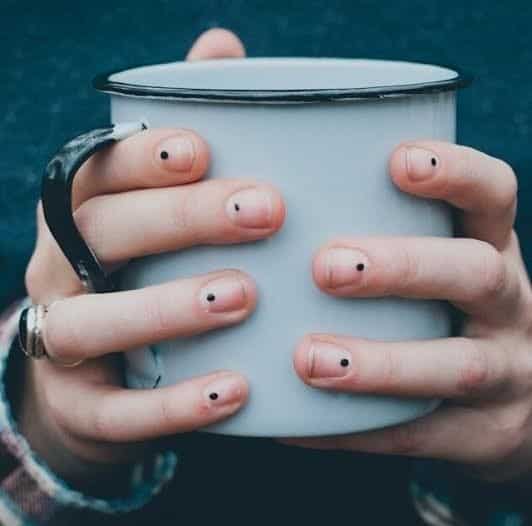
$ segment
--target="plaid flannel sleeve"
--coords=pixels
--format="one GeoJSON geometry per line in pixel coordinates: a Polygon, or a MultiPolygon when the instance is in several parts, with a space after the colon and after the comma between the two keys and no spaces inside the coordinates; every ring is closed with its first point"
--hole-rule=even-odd
{"type": "Polygon", "coordinates": [[[82,494],[57,477],[35,453],[17,429],[6,393],[6,377],[9,373],[8,362],[9,354],[18,329],[18,319],[20,311],[25,304],[25,300],[14,305],[0,317],[0,523],[10,526],[52,524],[57,526],[77,524],[79,526],[98,524],[140,524],[141,510],[162,488],[173,477],[177,461],[175,453],[171,452],[160,453],[133,467],[129,491],[126,497],[106,500],[82,494]]]}
{"type": "Polygon", "coordinates": [[[412,479],[410,485],[410,494],[416,510],[425,523],[432,526],[532,526],[532,491],[514,483],[492,483],[474,479],[462,473],[451,463],[433,460],[415,460],[413,466],[412,479]]]}

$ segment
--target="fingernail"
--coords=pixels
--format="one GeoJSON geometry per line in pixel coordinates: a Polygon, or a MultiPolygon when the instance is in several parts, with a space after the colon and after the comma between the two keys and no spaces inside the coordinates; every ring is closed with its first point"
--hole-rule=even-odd
{"type": "Polygon", "coordinates": [[[406,158],[406,166],[408,177],[414,181],[421,181],[430,178],[434,173],[439,164],[439,159],[433,152],[417,147],[408,147],[405,154],[406,158]]]}
{"type": "Polygon", "coordinates": [[[200,290],[200,300],[205,308],[210,312],[225,312],[237,310],[245,307],[247,299],[244,285],[238,278],[228,277],[222,277],[209,282],[200,290]]]}
{"type": "Polygon", "coordinates": [[[194,146],[191,140],[183,134],[179,134],[168,138],[162,141],[156,150],[156,155],[159,162],[163,164],[164,167],[170,170],[181,171],[187,171],[191,169],[193,165],[195,154],[194,146]]]}
{"type": "Polygon", "coordinates": [[[332,248],[326,251],[325,259],[326,279],[329,287],[333,288],[343,286],[361,284],[368,267],[368,259],[361,251],[349,248],[332,248]]]}
{"type": "Polygon", "coordinates": [[[226,206],[226,211],[231,220],[239,226],[250,228],[261,228],[270,227],[272,220],[272,200],[269,192],[260,190],[253,188],[250,188],[236,192],[228,200],[226,206]]]}
{"type": "Polygon", "coordinates": [[[313,342],[310,347],[307,357],[308,375],[309,378],[329,378],[342,377],[348,374],[351,364],[351,355],[347,350],[339,346],[324,342],[313,342]]]}
{"type": "Polygon", "coordinates": [[[241,378],[237,376],[224,376],[207,385],[204,390],[204,397],[211,405],[225,405],[237,402],[242,399],[242,395],[243,387],[241,378]]]}

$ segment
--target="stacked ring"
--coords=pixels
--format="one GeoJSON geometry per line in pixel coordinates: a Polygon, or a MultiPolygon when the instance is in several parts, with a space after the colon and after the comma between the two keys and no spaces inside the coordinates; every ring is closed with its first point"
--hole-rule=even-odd
{"type": "Polygon", "coordinates": [[[40,359],[46,356],[52,362],[65,367],[72,367],[80,364],[84,360],[80,360],[70,363],[65,363],[51,358],[43,342],[42,334],[45,318],[48,312],[48,306],[40,304],[36,304],[24,309],[21,313],[19,320],[19,333],[18,338],[20,347],[26,356],[35,359],[40,359]]]}
{"type": "Polygon", "coordinates": [[[36,359],[40,359],[47,354],[42,338],[42,330],[44,319],[48,311],[47,306],[41,304],[30,306],[22,311],[19,320],[19,343],[22,351],[29,357],[36,359]]]}

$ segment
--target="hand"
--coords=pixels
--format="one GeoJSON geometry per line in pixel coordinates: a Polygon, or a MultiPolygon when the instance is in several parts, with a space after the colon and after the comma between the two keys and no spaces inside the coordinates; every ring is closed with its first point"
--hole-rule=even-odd
{"type": "Polygon", "coordinates": [[[347,392],[412,397],[446,398],[445,403],[432,414],[401,425],[352,435],[314,439],[291,439],[284,442],[310,447],[441,458],[460,463],[470,474],[490,480],[518,479],[532,473],[532,299],[530,283],[521,255],[517,236],[512,228],[516,211],[516,176],[506,163],[469,148],[439,142],[424,141],[404,144],[396,149],[390,159],[390,176],[401,190],[420,197],[445,200],[458,209],[465,238],[440,238],[436,237],[344,238],[331,241],[316,254],[313,264],[314,281],[325,293],[347,297],[395,296],[447,300],[466,314],[463,333],[458,337],[419,341],[374,341],[346,336],[323,334],[308,334],[297,348],[294,359],[295,369],[303,381],[313,387],[347,392]]]}
{"type": "MultiPolygon", "coordinates": [[[[252,278],[236,270],[224,270],[138,290],[103,294],[85,294],[76,276],[51,235],[38,206],[38,241],[26,275],[27,290],[34,303],[50,304],[42,337],[51,360],[26,361],[25,384],[18,417],[21,429],[33,447],[59,475],[76,484],[115,469],[112,463],[126,464],[143,456],[150,440],[200,428],[233,414],[246,402],[247,382],[241,375],[223,370],[169,387],[141,390],[124,390],[119,352],[166,339],[203,332],[243,321],[256,305],[256,290],[252,278]],[[56,362],[72,362],[86,360],[75,368],[64,368],[56,362]]],[[[284,204],[275,188],[249,180],[228,179],[199,182],[209,165],[208,145],[191,130],[151,129],[133,136],[90,158],[76,177],[73,199],[77,226],[98,257],[110,270],[119,268],[130,259],[164,251],[173,251],[199,244],[238,243],[266,238],[280,228],[284,218],[284,204]],[[235,202],[240,203],[240,213],[233,212],[235,202]]],[[[241,42],[230,32],[213,29],[199,38],[187,57],[191,60],[219,56],[236,57],[245,54],[241,42]]]]}

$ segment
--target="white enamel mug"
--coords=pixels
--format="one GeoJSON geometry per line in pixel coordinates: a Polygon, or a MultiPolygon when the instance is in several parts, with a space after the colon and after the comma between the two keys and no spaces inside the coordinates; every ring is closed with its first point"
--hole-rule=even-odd
{"type": "MultiPolygon", "coordinates": [[[[455,69],[425,64],[372,60],[285,58],[229,59],[189,63],[181,62],[136,68],[95,78],[95,87],[111,95],[111,119],[116,127],[89,134],[70,143],[49,165],[48,174],[61,169],[68,186],[79,163],[96,149],[147,126],[192,128],[209,143],[213,158],[208,178],[251,178],[270,182],[281,191],[288,211],[282,230],[269,239],[240,245],[203,246],[134,260],[120,275],[118,289],[138,288],[225,268],[237,268],[253,276],[259,295],[256,311],[242,324],[196,336],[176,339],[126,353],[126,376],[129,387],[152,389],[219,369],[237,370],[248,378],[251,393],[247,405],[231,418],[204,429],[214,433],[254,436],[311,436],[356,432],[403,422],[428,413],[438,405],[438,400],[332,393],[307,386],[296,376],[291,360],[297,343],[306,333],[321,332],[384,340],[401,340],[445,337],[450,334],[450,312],[446,302],[395,298],[340,299],[322,293],[311,280],[311,257],[320,246],[337,236],[452,236],[451,208],[441,202],[413,197],[398,190],[389,177],[387,163],[392,150],[402,141],[420,139],[455,140],[456,90],[469,80],[455,69]]],[[[64,218],[51,206],[57,174],[42,187],[46,217],[54,235],[81,278],[96,291],[108,291],[108,276],[97,275],[101,270],[93,254],[64,218]]]]}

